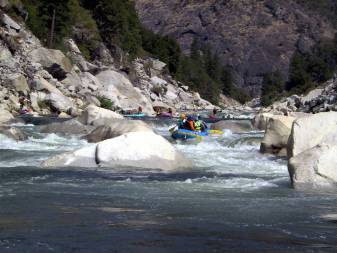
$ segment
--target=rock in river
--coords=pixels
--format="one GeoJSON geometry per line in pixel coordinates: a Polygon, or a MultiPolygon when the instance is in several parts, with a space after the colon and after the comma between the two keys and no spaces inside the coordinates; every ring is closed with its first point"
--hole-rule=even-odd
{"type": "Polygon", "coordinates": [[[125,118],[121,115],[113,111],[102,108],[96,106],[91,104],[84,111],[79,118],[80,122],[86,125],[93,125],[97,126],[102,124],[98,122],[102,122],[106,120],[109,121],[116,119],[121,119],[125,118]]]}
{"type": "Polygon", "coordinates": [[[315,114],[309,117],[300,118],[295,121],[289,139],[288,150],[288,154],[289,158],[297,155],[304,151],[312,148],[320,144],[332,144],[337,143],[337,112],[327,112],[315,114]]]}
{"type": "Polygon", "coordinates": [[[145,122],[137,120],[124,120],[117,119],[115,120],[110,122],[106,125],[102,125],[97,127],[96,129],[86,136],[84,138],[88,140],[90,142],[95,142],[95,143],[108,139],[114,138],[129,132],[151,132],[153,131],[151,127],[146,124],[145,122]]]}
{"type": "Polygon", "coordinates": [[[70,153],[61,154],[46,161],[42,164],[45,167],[62,167],[66,166],[77,167],[111,167],[115,168],[126,167],[131,167],[141,169],[158,169],[166,171],[170,171],[185,168],[192,168],[192,163],[179,152],[164,138],[152,132],[131,132],[112,139],[106,140],[95,145],[92,145],[70,153]]]}
{"type": "Polygon", "coordinates": [[[264,137],[261,143],[260,150],[263,153],[270,153],[279,155],[286,156],[287,152],[287,146],[293,123],[295,119],[294,117],[275,115],[276,116],[270,117],[266,128],[266,132],[264,137]]]}
{"type": "Polygon", "coordinates": [[[337,165],[336,161],[337,153],[337,145],[318,145],[301,153],[298,155],[290,159],[288,166],[288,168],[292,183],[295,188],[315,188],[337,186],[337,165]]]}

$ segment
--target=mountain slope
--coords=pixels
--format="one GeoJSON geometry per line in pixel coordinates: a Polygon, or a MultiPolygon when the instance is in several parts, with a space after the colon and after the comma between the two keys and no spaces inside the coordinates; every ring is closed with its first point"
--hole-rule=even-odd
{"type": "Polygon", "coordinates": [[[170,1],[158,0],[135,0],[136,8],[143,24],[155,32],[164,35],[169,35],[177,39],[184,53],[189,53],[191,44],[195,40],[204,45],[208,44],[221,59],[223,63],[233,67],[236,84],[242,87],[247,87],[255,95],[259,93],[264,74],[279,70],[284,76],[288,76],[290,61],[295,51],[306,52],[321,39],[333,37],[336,30],[327,18],[315,14],[295,1],[265,0],[260,1],[256,0],[214,0],[204,1],[200,0],[182,1],[174,0],[170,1]]]}

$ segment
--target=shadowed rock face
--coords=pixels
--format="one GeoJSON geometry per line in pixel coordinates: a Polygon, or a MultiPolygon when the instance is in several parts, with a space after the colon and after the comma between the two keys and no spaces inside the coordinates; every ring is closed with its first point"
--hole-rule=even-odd
{"type": "Polygon", "coordinates": [[[288,73],[290,60],[295,50],[307,51],[322,37],[332,37],[335,31],[330,24],[326,23],[324,17],[316,16],[293,1],[273,0],[197,0],[189,1],[173,0],[169,1],[163,0],[136,0],[136,7],[143,24],[155,32],[165,35],[170,35],[177,39],[185,53],[189,53],[191,43],[196,37],[202,43],[209,44],[221,59],[223,63],[232,66],[235,72],[236,82],[239,86],[246,87],[255,95],[259,93],[263,73],[279,70],[287,77],[288,73]]]}

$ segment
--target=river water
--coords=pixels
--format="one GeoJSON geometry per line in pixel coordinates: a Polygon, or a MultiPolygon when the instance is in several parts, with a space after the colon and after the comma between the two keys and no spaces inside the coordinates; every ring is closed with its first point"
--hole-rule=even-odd
{"type": "MultiPolygon", "coordinates": [[[[191,171],[175,173],[162,173],[154,171],[139,171],[116,168],[100,169],[78,168],[64,168],[46,169],[39,166],[42,161],[53,155],[79,148],[89,144],[75,136],[61,136],[54,134],[39,134],[36,126],[26,125],[20,127],[30,134],[30,138],[23,142],[15,142],[0,135],[0,252],[147,252],[190,252],[197,253],[220,252],[337,252],[337,192],[299,192],[291,188],[285,160],[259,154],[259,142],[264,134],[260,132],[250,132],[242,134],[234,134],[227,130],[220,138],[209,138],[199,143],[173,143],[176,147],[194,162],[195,166],[191,171]]],[[[158,133],[168,138],[168,124],[153,124],[158,133]]]]}

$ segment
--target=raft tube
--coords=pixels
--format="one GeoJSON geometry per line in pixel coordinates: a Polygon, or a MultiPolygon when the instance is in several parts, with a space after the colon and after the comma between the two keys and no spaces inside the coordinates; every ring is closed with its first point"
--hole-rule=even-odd
{"type": "Polygon", "coordinates": [[[172,138],[176,139],[187,140],[192,140],[197,138],[201,138],[209,135],[208,131],[202,132],[193,131],[184,129],[179,129],[172,132],[172,138]]]}

